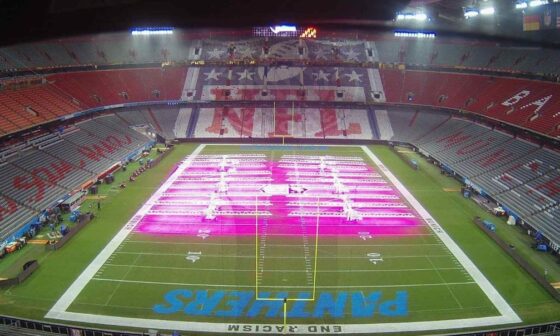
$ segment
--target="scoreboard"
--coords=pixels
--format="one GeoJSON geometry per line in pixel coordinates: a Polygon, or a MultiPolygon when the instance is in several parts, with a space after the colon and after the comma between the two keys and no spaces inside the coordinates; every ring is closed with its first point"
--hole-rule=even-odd
{"type": "Polygon", "coordinates": [[[253,27],[253,35],[260,37],[285,37],[308,38],[317,38],[317,29],[314,27],[297,27],[294,25],[275,25],[277,26],[259,27],[253,27]]]}

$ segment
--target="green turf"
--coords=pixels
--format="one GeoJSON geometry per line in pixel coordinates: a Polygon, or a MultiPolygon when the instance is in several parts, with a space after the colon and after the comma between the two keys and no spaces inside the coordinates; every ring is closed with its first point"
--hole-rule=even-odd
{"type": "MultiPolygon", "coordinates": [[[[157,188],[168,175],[172,167],[192,151],[197,145],[180,145],[159,165],[140,176],[134,184],[129,184],[126,189],[114,189],[110,186],[103,185],[102,189],[106,189],[109,197],[103,202],[101,211],[97,213],[97,217],[60,250],[49,254],[44,254],[39,260],[40,267],[34,274],[21,285],[0,290],[0,313],[15,316],[20,316],[35,319],[41,319],[60,296],[122,226],[157,188]]],[[[128,178],[129,174],[116,174],[117,181],[128,178]]]]}
{"type": "MultiPolygon", "coordinates": [[[[506,217],[498,218],[485,213],[485,216],[497,225],[497,229],[496,234],[506,242],[511,245],[515,246],[517,252],[537,270],[544,275],[544,269],[547,269],[547,279],[550,282],[560,282],[560,268],[558,264],[558,258],[551,253],[547,253],[537,252],[533,247],[534,239],[527,235],[525,231],[518,226],[511,226],[506,224],[506,217]]],[[[460,183],[451,177],[448,178],[440,176],[438,168],[426,161],[417,153],[405,150],[404,156],[414,159],[420,163],[421,169],[426,170],[427,173],[441,179],[443,188],[460,189],[460,183]]],[[[465,202],[470,207],[474,206],[469,202],[465,202]]]]}
{"type": "Polygon", "coordinates": [[[371,146],[375,153],[408,189],[427,209],[443,227],[484,274],[526,323],[534,323],[560,320],[560,304],[556,301],[489,238],[473,224],[472,217],[478,216],[496,221],[494,217],[483,210],[473,202],[464,198],[459,192],[444,192],[443,188],[460,188],[460,184],[455,180],[445,177],[432,165],[421,159],[419,172],[414,170],[386,146],[371,146]]]}
{"type": "MultiPolygon", "coordinates": [[[[254,291],[258,280],[260,291],[293,298],[301,291],[311,292],[314,288],[305,278],[304,247],[301,237],[269,237],[266,243],[266,266],[260,280],[255,279],[255,242],[253,237],[211,237],[203,241],[197,237],[174,237],[133,233],[121,245],[110,259],[88,284],[70,307],[69,311],[94,314],[176,320],[186,319],[183,312],[165,315],[155,313],[152,308],[156,303],[163,303],[163,295],[173,289],[207,289],[211,293],[221,289],[254,291]],[[201,260],[194,263],[185,260],[186,253],[191,250],[203,252],[201,260]]],[[[409,291],[409,316],[396,318],[377,315],[366,320],[351,317],[350,304],[346,305],[345,317],[337,323],[363,323],[421,321],[493,316],[498,313],[481,290],[428,227],[424,226],[417,237],[378,237],[365,241],[357,237],[320,237],[317,267],[317,292],[329,292],[334,295],[342,291],[369,292],[381,288],[384,296],[391,298],[404,287],[409,291]],[[379,253],[385,258],[383,263],[374,266],[366,257],[369,252],[379,253]]],[[[239,146],[207,146],[201,154],[264,153],[257,148],[239,146]]],[[[320,151],[320,155],[348,155],[366,157],[360,148],[331,147],[320,151]]],[[[282,154],[318,154],[314,152],[286,150],[266,150],[265,152],[271,160],[279,159],[282,154]]],[[[257,317],[239,318],[234,322],[272,322],[260,313],[257,317]]],[[[189,316],[189,320],[200,321],[222,322],[223,318],[212,316],[189,316]]],[[[328,323],[330,319],[299,318],[296,323],[328,323]]],[[[215,310],[226,309],[224,299],[215,310]]]]}
{"type": "MultiPolygon", "coordinates": [[[[526,323],[560,320],[560,306],[509,257],[472,223],[473,216],[488,217],[486,213],[458,193],[446,192],[442,188],[458,188],[457,182],[441,176],[437,170],[421,161],[421,171],[414,171],[385,146],[371,146],[372,150],[438,221],[511,305],[526,323]]],[[[168,175],[172,166],[195,148],[195,144],[176,146],[176,150],[157,167],[149,171],[124,190],[106,191],[108,198],[104,201],[96,219],[76,236],[61,250],[40,256],[40,269],[22,285],[0,290],[0,313],[36,319],[41,319],[65,290],[168,175]]],[[[112,260],[113,264],[125,266],[109,266],[104,269],[103,277],[151,280],[170,283],[171,277],[192,284],[196,280],[202,283],[249,285],[254,282],[254,274],[250,270],[255,260],[230,260],[222,255],[246,253],[254,247],[253,240],[222,238],[216,241],[219,245],[203,247],[222,257],[208,258],[195,266],[218,270],[205,272],[186,278],[184,268],[189,266],[184,259],[185,248],[179,244],[196,245],[197,241],[174,237],[157,237],[158,241],[170,241],[178,244],[153,244],[155,239],[134,233],[128,242],[121,247],[121,252],[144,250],[181,254],[181,258],[161,257],[121,253],[112,260]],[[156,268],[143,268],[138,266],[178,267],[171,275],[167,268],[164,274],[156,268]]],[[[406,249],[416,252],[419,247],[431,257],[412,260],[394,258],[394,268],[381,263],[379,269],[388,268],[373,280],[367,276],[350,276],[352,270],[367,270],[362,260],[343,259],[336,261],[332,255],[353,257],[362,253],[361,247],[347,248],[348,242],[343,239],[320,240],[319,246],[323,246],[318,258],[318,286],[342,286],[349,283],[364,285],[372,281],[390,284],[408,284],[420,281],[464,281],[464,273],[451,269],[455,266],[449,257],[434,257],[444,252],[431,237],[421,242],[401,239],[397,242],[387,238],[374,241],[379,245],[410,244],[406,249]],[[434,268],[438,271],[416,271],[413,277],[397,270],[413,267],[417,269],[434,268]],[[338,270],[348,271],[339,275],[338,270]]],[[[153,315],[152,305],[159,302],[170,286],[159,286],[155,291],[144,285],[130,283],[125,286],[107,281],[92,281],[69,310],[83,311],[121,316],[158,317],[153,315]]],[[[456,285],[443,290],[425,287],[410,290],[410,315],[406,321],[494,315],[495,311],[482,295],[476,285],[456,285]]],[[[241,146],[214,146],[206,152],[241,151],[241,146]]],[[[382,254],[397,256],[403,250],[385,246],[378,246],[382,254]]],[[[295,271],[292,280],[271,279],[285,285],[301,281],[295,271]]],[[[287,262],[283,267],[290,269],[301,266],[287,262]]],[[[169,319],[185,319],[185,315],[169,315],[169,319]]],[[[348,317],[342,323],[357,322],[348,317]]],[[[283,153],[279,151],[272,155],[277,158],[283,153]]],[[[276,245],[290,244],[279,240],[276,245]]],[[[528,260],[535,258],[527,252],[528,260]]],[[[216,320],[210,317],[197,320],[216,320]]],[[[301,154],[315,154],[309,150],[301,154]]],[[[279,250],[270,253],[285,253],[279,250]]],[[[379,322],[387,322],[380,317],[379,322]]],[[[389,293],[395,289],[387,288],[389,293]]]]}
{"type": "Polygon", "coordinates": [[[15,278],[22,270],[25,263],[31,260],[35,260],[41,257],[46,253],[44,245],[27,244],[20,250],[10,254],[6,255],[0,263],[0,278],[15,278]]]}

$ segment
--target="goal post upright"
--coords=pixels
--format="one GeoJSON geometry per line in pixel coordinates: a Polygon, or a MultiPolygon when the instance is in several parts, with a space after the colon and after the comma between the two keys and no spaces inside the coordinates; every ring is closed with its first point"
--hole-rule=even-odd
{"type": "Polygon", "coordinates": [[[292,136],[296,135],[295,134],[294,124],[295,114],[295,105],[294,101],[292,101],[291,122],[291,128],[292,136]]]}
{"type": "Polygon", "coordinates": [[[276,134],[276,103],[277,102],[273,101],[273,135],[275,138],[276,134]]]}
{"type": "Polygon", "coordinates": [[[258,296],[259,277],[259,260],[258,256],[259,250],[258,227],[258,195],[256,195],[255,198],[255,296],[258,301],[259,295],[258,296]]]}

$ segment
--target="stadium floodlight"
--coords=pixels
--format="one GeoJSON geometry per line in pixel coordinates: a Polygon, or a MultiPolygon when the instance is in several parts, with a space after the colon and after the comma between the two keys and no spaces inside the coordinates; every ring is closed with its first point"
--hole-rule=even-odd
{"type": "Polygon", "coordinates": [[[519,2],[515,4],[515,9],[524,9],[528,7],[527,2],[523,1],[524,2],[519,2]]]}
{"type": "Polygon", "coordinates": [[[428,20],[428,17],[426,13],[420,12],[415,13],[409,12],[404,12],[402,13],[397,13],[396,20],[397,21],[424,21],[428,20]]]}
{"type": "Polygon", "coordinates": [[[425,13],[418,13],[415,15],[415,19],[418,21],[426,21],[428,17],[427,16],[425,13]]]}
{"type": "Polygon", "coordinates": [[[436,34],[433,32],[424,32],[404,31],[395,31],[394,34],[395,37],[403,37],[422,38],[435,38],[436,34]]]}
{"type": "Polygon", "coordinates": [[[529,6],[531,7],[535,7],[548,4],[548,0],[533,0],[529,2],[529,6]]]}
{"type": "Polygon", "coordinates": [[[295,25],[278,25],[276,26],[271,26],[270,29],[274,34],[277,34],[286,32],[290,32],[295,33],[296,31],[297,30],[295,25]]]}
{"type": "Polygon", "coordinates": [[[162,35],[172,35],[173,33],[173,28],[168,27],[164,27],[162,28],[134,28],[131,30],[131,34],[135,36],[139,36],[162,35]]]}
{"type": "Polygon", "coordinates": [[[464,14],[465,18],[469,19],[470,18],[475,17],[479,15],[479,10],[473,7],[469,7],[464,9],[464,14]]]}
{"type": "Polygon", "coordinates": [[[485,7],[480,9],[480,14],[483,15],[492,15],[496,12],[495,11],[494,7],[485,7]]]}

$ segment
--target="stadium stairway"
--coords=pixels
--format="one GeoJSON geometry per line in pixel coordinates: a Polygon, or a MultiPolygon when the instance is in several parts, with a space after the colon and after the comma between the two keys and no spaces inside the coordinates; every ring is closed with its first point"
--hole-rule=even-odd
{"type": "Polygon", "coordinates": [[[200,112],[199,108],[193,108],[191,115],[188,121],[187,138],[191,138],[194,137],[194,134],[197,123],[199,116],[199,112],[200,112]]]}
{"type": "Polygon", "coordinates": [[[373,109],[368,109],[366,113],[372,134],[371,138],[374,139],[380,139],[380,133],[379,128],[375,120],[375,113],[373,109]]]}
{"type": "Polygon", "coordinates": [[[382,140],[388,140],[393,138],[394,134],[389,117],[387,111],[388,110],[377,110],[377,108],[374,112],[377,128],[378,126],[379,134],[379,139],[382,140]]]}
{"type": "Polygon", "coordinates": [[[174,123],[173,129],[173,133],[174,137],[179,138],[183,138],[187,137],[187,130],[190,126],[189,124],[191,117],[192,112],[193,108],[180,108],[176,119],[174,123]]]}

